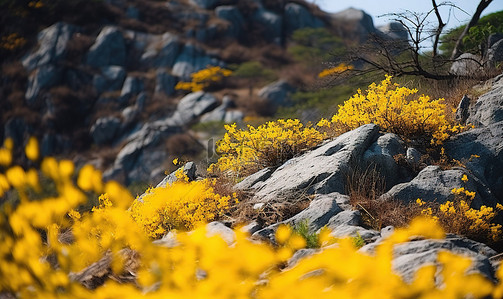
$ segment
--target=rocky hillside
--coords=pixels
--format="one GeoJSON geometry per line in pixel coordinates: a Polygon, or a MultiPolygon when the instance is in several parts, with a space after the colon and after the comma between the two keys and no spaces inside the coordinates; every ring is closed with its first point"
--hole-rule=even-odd
{"type": "MultiPolygon", "coordinates": [[[[274,113],[275,107],[288,104],[292,93],[307,86],[328,61],[313,61],[306,69],[305,64],[296,60],[289,49],[294,45],[292,34],[302,28],[324,28],[340,41],[339,47],[365,41],[371,33],[404,40],[403,32],[391,25],[376,29],[370,16],[359,10],[350,9],[334,14],[326,13],[303,1],[137,1],[114,0],[87,2],[77,1],[72,4],[56,1],[50,4],[43,1],[26,3],[6,1],[2,8],[6,13],[3,22],[2,62],[0,139],[12,138],[17,146],[24,145],[30,135],[40,139],[42,155],[60,155],[71,158],[79,163],[90,162],[106,171],[105,176],[127,183],[160,179],[174,157],[182,155],[195,156],[207,146],[198,137],[187,132],[197,122],[238,122],[245,117],[274,113]],[[279,80],[264,88],[268,81],[260,80],[252,94],[247,95],[247,82],[234,77],[206,92],[186,93],[174,88],[179,81],[191,81],[191,74],[210,66],[233,67],[255,60],[272,71],[272,80],[279,80]],[[16,11],[23,11],[23,17],[15,18],[16,11]],[[22,23],[23,18],[32,21],[22,23]]],[[[329,61],[338,61],[333,56],[329,61]]]]}

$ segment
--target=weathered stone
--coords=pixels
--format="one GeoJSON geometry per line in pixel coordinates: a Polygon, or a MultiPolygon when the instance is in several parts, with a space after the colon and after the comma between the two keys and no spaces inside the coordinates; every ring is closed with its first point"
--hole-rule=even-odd
{"type": "Polygon", "coordinates": [[[210,122],[223,122],[228,123],[239,122],[243,119],[244,115],[242,111],[236,110],[232,110],[228,111],[228,108],[232,106],[233,103],[229,96],[224,96],[223,101],[222,99],[222,104],[213,110],[203,115],[200,120],[201,123],[210,122]]]}
{"type": "Polygon", "coordinates": [[[271,176],[275,169],[276,168],[268,167],[262,169],[255,173],[248,176],[234,186],[237,190],[245,190],[254,188],[254,189],[258,188],[255,185],[266,180],[271,176]]]}
{"type": "Polygon", "coordinates": [[[310,204],[309,207],[292,217],[284,221],[269,226],[254,233],[253,236],[255,236],[274,240],[274,234],[279,225],[286,224],[294,227],[305,221],[307,224],[311,233],[314,233],[327,224],[331,218],[342,210],[337,203],[336,199],[333,195],[317,195],[310,204]]]}
{"type": "Polygon", "coordinates": [[[313,255],[320,251],[319,249],[309,248],[305,248],[303,249],[297,250],[292,257],[288,260],[287,265],[288,268],[290,268],[298,264],[300,261],[301,260],[305,258],[313,255]]]}
{"type": "Polygon", "coordinates": [[[177,106],[177,109],[174,114],[172,118],[180,125],[184,125],[188,124],[193,121],[200,116],[214,108],[218,105],[218,101],[212,94],[201,91],[189,94],[180,100],[177,106]]]}
{"type": "Polygon", "coordinates": [[[495,67],[502,63],[503,61],[503,38],[495,43],[488,49],[487,54],[487,64],[491,67],[495,67]]]}
{"type": "Polygon", "coordinates": [[[195,163],[193,162],[187,162],[181,167],[175,171],[166,176],[156,187],[165,187],[168,185],[170,185],[177,180],[176,173],[181,169],[183,169],[183,173],[188,177],[189,181],[192,181],[196,179],[196,173],[197,169],[195,163]]]}
{"type": "Polygon", "coordinates": [[[255,12],[252,17],[253,22],[261,25],[263,30],[262,31],[263,37],[268,41],[273,42],[277,44],[282,44],[282,36],[283,32],[282,27],[282,17],[273,12],[267,10],[263,8],[258,8],[255,12]]]}
{"type": "MultiPolygon", "coordinates": [[[[454,236],[443,239],[435,240],[433,239],[419,240],[402,243],[395,245],[393,249],[393,263],[392,261],[393,270],[401,276],[406,282],[412,282],[417,271],[422,267],[428,265],[439,265],[438,258],[439,252],[448,251],[454,254],[465,256],[471,259],[472,263],[467,273],[479,273],[492,280],[494,279],[494,271],[488,258],[496,254],[494,250],[483,244],[465,238],[454,236]]],[[[363,246],[359,252],[370,254],[374,254],[378,245],[382,242],[376,242],[363,246]]]]}
{"type": "Polygon", "coordinates": [[[94,75],[93,81],[93,85],[96,91],[100,94],[106,91],[113,91],[121,89],[122,86],[126,77],[126,72],[124,68],[120,66],[106,66],[101,69],[101,74],[94,75]]]}
{"type": "Polygon", "coordinates": [[[421,158],[421,154],[417,149],[410,147],[408,147],[406,153],[406,158],[408,162],[412,164],[416,164],[420,162],[421,158]]]}
{"type": "Polygon", "coordinates": [[[338,13],[330,14],[330,17],[336,21],[343,23],[348,27],[347,30],[350,35],[356,35],[359,39],[360,43],[366,41],[369,35],[376,32],[373,22],[372,17],[366,13],[362,10],[357,9],[353,8],[349,8],[338,13]]]}
{"type": "Polygon", "coordinates": [[[291,104],[290,96],[295,92],[295,88],[285,81],[281,80],[272,83],[259,90],[258,95],[263,99],[269,104],[276,107],[281,106],[285,106],[291,104]]]}
{"type": "Polygon", "coordinates": [[[384,25],[377,27],[377,30],[384,36],[389,39],[403,41],[408,41],[409,37],[408,31],[407,30],[401,23],[397,22],[391,22],[384,25]]]}
{"type": "Polygon", "coordinates": [[[358,226],[348,225],[340,225],[336,227],[331,231],[331,236],[338,238],[344,238],[348,237],[355,238],[359,238],[363,239],[366,243],[375,241],[380,237],[380,233],[374,230],[366,229],[362,227],[358,226]]]}
{"type": "Polygon", "coordinates": [[[363,154],[363,159],[365,162],[366,167],[358,170],[362,171],[366,171],[374,169],[379,172],[380,175],[384,181],[385,185],[388,189],[398,183],[405,181],[409,175],[406,170],[399,167],[393,157],[399,154],[405,155],[405,150],[404,143],[398,135],[391,133],[386,133],[378,138],[363,154]]]}
{"type": "Polygon", "coordinates": [[[457,107],[455,115],[456,120],[460,122],[461,124],[465,124],[469,116],[469,114],[470,98],[466,95],[464,95],[457,107]]]}
{"type": "Polygon", "coordinates": [[[237,7],[233,6],[220,6],[215,9],[215,13],[218,18],[225,20],[230,24],[227,30],[228,35],[235,38],[239,38],[242,33],[243,33],[245,25],[245,20],[243,16],[237,7]]]}
{"type": "Polygon", "coordinates": [[[489,187],[493,195],[501,202],[503,199],[503,120],[484,127],[473,129],[455,136],[445,143],[444,147],[447,155],[452,158],[462,162],[471,172],[487,186],[489,187]]]}
{"type": "Polygon", "coordinates": [[[174,95],[175,93],[175,87],[177,83],[177,81],[176,77],[170,74],[167,70],[163,69],[158,69],[156,72],[156,80],[155,93],[159,93],[161,92],[167,95],[174,95]]]}
{"type": "Polygon", "coordinates": [[[166,33],[161,36],[152,40],[146,47],[145,52],[141,55],[140,62],[143,66],[159,68],[166,67],[171,68],[173,65],[180,50],[180,42],[178,37],[170,33],[166,33]]]}
{"type": "Polygon", "coordinates": [[[479,74],[482,69],[482,64],[481,59],[479,56],[469,53],[464,53],[457,58],[453,63],[450,69],[450,73],[455,75],[462,76],[468,76],[474,77],[479,74]]]}
{"type": "Polygon", "coordinates": [[[28,87],[25,94],[26,101],[29,107],[37,103],[37,98],[41,90],[47,89],[57,85],[61,82],[62,78],[62,70],[52,65],[44,65],[34,71],[29,77],[28,82],[28,87]]]}
{"type": "Polygon", "coordinates": [[[428,166],[421,171],[412,181],[396,185],[381,197],[382,201],[391,198],[402,201],[406,203],[412,203],[419,198],[424,201],[429,202],[444,203],[455,196],[450,192],[454,188],[459,188],[463,187],[467,190],[477,192],[472,204],[473,207],[478,208],[483,205],[495,207],[496,201],[489,189],[478,179],[467,170],[463,168],[459,168],[443,170],[438,166],[428,166]],[[467,175],[468,181],[464,183],[461,179],[463,175],[467,175]]]}
{"type": "Polygon", "coordinates": [[[207,233],[206,235],[207,237],[218,236],[222,238],[229,246],[233,244],[235,242],[236,236],[235,232],[230,228],[221,222],[213,221],[215,222],[208,223],[206,226],[207,233]]]}
{"type": "Polygon", "coordinates": [[[206,68],[209,66],[223,66],[223,62],[222,62],[217,59],[206,54],[204,50],[192,44],[188,43],[182,49],[177,57],[172,69],[172,74],[179,77],[183,80],[190,81],[190,75],[193,73],[206,68]]]}
{"type": "Polygon", "coordinates": [[[68,43],[74,33],[77,29],[75,26],[67,24],[63,22],[58,22],[40,32],[37,37],[39,46],[36,50],[30,53],[22,59],[23,66],[29,71],[31,71],[38,67],[49,64],[53,64],[64,59],[66,52],[68,43]]]}
{"type": "Polygon", "coordinates": [[[359,211],[355,210],[345,210],[330,218],[326,225],[327,229],[334,230],[338,227],[343,225],[350,226],[357,226],[361,224],[361,215],[359,211]]]}
{"type": "Polygon", "coordinates": [[[490,90],[484,94],[480,96],[470,111],[470,114],[466,122],[478,126],[488,126],[488,125],[503,121],[503,75],[501,75],[496,78],[494,83],[490,90]]]}
{"type": "Polygon", "coordinates": [[[144,86],[143,81],[141,78],[137,77],[128,76],[125,80],[121,90],[120,101],[122,104],[127,103],[128,100],[133,96],[138,94],[144,90],[144,86]]]}
{"type": "Polygon", "coordinates": [[[121,126],[121,122],[118,118],[110,116],[111,117],[104,117],[97,119],[91,128],[90,133],[93,139],[95,144],[101,145],[106,144],[112,142],[117,135],[120,127],[121,126]]]}
{"type": "Polygon", "coordinates": [[[281,193],[302,192],[307,194],[318,193],[325,193],[337,192],[344,194],[347,174],[353,161],[361,161],[363,154],[374,141],[378,138],[379,130],[378,126],[372,124],[368,124],[341,135],[334,140],[327,142],[318,148],[290,160],[286,162],[273,172],[271,176],[265,180],[263,185],[256,191],[255,198],[259,201],[266,201],[278,197],[281,193]]]}
{"type": "Polygon", "coordinates": [[[487,40],[487,49],[491,48],[495,43],[503,39],[503,33],[494,33],[490,35],[487,40]]]}
{"type": "Polygon", "coordinates": [[[299,4],[295,3],[289,3],[285,5],[284,12],[286,31],[287,34],[292,34],[296,30],[304,28],[316,28],[323,27],[324,25],[323,21],[316,17],[305,7],[299,4]]]}
{"type": "Polygon", "coordinates": [[[107,26],[102,29],[95,42],[91,47],[87,55],[87,64],[96,67],[102,67],[112,65],[124,66],[126,58],[126,50],[125,43],[122,32],[117,27],[111,26],[107,26]]]}

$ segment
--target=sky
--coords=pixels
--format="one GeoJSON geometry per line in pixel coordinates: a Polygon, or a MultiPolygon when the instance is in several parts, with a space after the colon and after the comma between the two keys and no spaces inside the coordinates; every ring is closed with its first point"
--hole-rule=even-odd
{"type": "MultiPolygon", "coordinates": [[[[378,16],[389,13],[395,12],[399,12],[407,10],[425,13],[432,9],[431,1],[427,0],[307,0],[316,4],[323,10],[329,12],[337,12],[350,7],[361,9],[373,17],[375,26],[378,26],[387,23],[390,19],[383,17],[379,18],[378,16]]],[[[453,11],[450,17],[448,11],[442,11],[444,22],[449,21],[445,29],[456,27],[469,21],[480,0],[450,0],[454,4],[467,12],[468,14],[458,10],[453,11]]],[[[484,10],[483,15],[498,11],[503,10],[503,0],[495,0],[484,10]]],[[[442,0],[438,0],[437,3],[443,2],[442,0]]]]}

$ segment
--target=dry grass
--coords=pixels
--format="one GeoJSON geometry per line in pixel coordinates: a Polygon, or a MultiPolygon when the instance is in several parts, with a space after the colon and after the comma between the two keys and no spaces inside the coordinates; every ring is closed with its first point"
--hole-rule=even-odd
{"type": "Polygon", "coordinates": [[[420,214],[420,209],[415,206],[406,204],[398,200],[389,198],[379,198],[385,191],[385,184],[381,175],[375,166],[370,165],[366,169],[354,168],[349,171],[346,188],[346,192],[350,197],[350,204],[361,212],[363,223],[367,227],[378,230],[390,225],[397,227],[406,227],[414,217],[420,214]]]}

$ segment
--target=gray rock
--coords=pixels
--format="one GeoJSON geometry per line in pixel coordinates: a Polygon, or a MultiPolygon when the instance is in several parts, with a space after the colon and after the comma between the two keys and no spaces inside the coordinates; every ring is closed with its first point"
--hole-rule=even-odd
{"type": "Polygon", "coordinates": [[[408,162],[412,164],[416,164],[420,162],[422,154],[416,149],[411,147],[408,147],[406,153],[406,158],[408,162]]]}
{"type": "Polygon", "coordinates": [[[168,185],[170,185],[177,180],[176,173],[181,169],[183,169],[184,174],[189,178],[189,181],[192,181],[196,179],[196,173],[197,169],[195,163],[191,162],[187,162],[181,167],[175,171],[166,176],[156,187],[165,187],[168,185]]]}
{"type": "Polygon", "coordinates": [[[384,36],[389,39],[403,41],[408,41],[409,37],[408,31],[407,30],[401,23],[397,22],[391,22],[384,25],[377,27],[377,30],[384,36]]]}
{"type": "Polygon", "coordinates": [[[396,185],[381,197],[382,201],[391,198],[402,201],[406,203],[412,203],[419,198],[424,201],[429,202],[445,203],[447,200],[451,200],[455,196],[450,192],[454,188],[459,188],[463,187],[470,191],[475,191],[476,195],[472,203],[472,207],[478,208],[482,205],[490,206],[494,207],[496,204],[496,200],[491,194],[490,190],[478,179],[467,170],[462,168],[443,170],[438,166],[428,166],[421,171],[412,181],[396,185]],[[461,179],[463,175],[467,175],[468,181],[464,183],[461,179]]]}
{"type": "Polygon", "coordinates": [[[161,246],[163,246],[168,248],[172,248],[180,245],[180,244],[177,239],[175,231],[169,231],[168,233],[164,235],[161,239],[155,240],[151,243],[161,246]]]}
{"type": "Polygon", "coordinates": [[[175,93],[175,87],[177,83],[177,81],[176,77],[170,74],[167,70],[163,69],[158,69],[156,72],[156,80],[155,93],[161,93],[161,92],[167,95],[174,95],[175,93]]]}
{"type": "Polygon", "coordinates": [[[387,226],[381,229],[381,237],[383,238],[387,238],[391,236],[394,232],[395,228],[392,226],[387,226]]]}
{"type": "Polygon", "coordinates": [[[337,227],[345,225],[346,226],[357,226],[361,224],[361,215],[359,211],[355,210],[345,210],[330,218],[326,225],[327,228],[333,231],[333,230],[337,229],[337,227]]]}
{"type": "Polygon", "coordinates": [[[107,26],[102,29],[95,42],[91,47],[87,55],[87,64],[94,67],[102,67],[112,65],[125,66],[126,54],[126,50],[125,41],[122,33],[116,26],[107,26]]]}
{"type": "Polygon", "coordinates": [[[262,31],[263,37],[268,41],[273,42],[279,45],[282,44],[283,24],[282,17],[273,12],[267,10],[263,8],[258,8],[255,12],[252,17],[253,22],[261,25],[263,30],[262,31]]]}
{"type": "Polygon", "coordinates": [[[255,185],[260,182],[262,182],[266,180],[271,176],[275,169],[276,168],[269,167],[268,168],[264,168],[255,173],[248,176],[234,186],[237,190],[245,190],[254,188],[256,189],[255,185]]]}
{"type": "Polygon", "coordinates": [[[113,91],[121,89],[122,86],[126,77],[126,72],[124,68],[120,66],[106,66],[101,69],[101,74],[94,75],[93,81],[93,85],[96,91],[100,94],[107,91],[113,91]]]}
{"type": "Polygon", "coordinates": [[[241,34],[243,34],[245,26],[245,20],[243,16],[237,7],[233,6],[219,6],[215,9],[215,13],[218,18],[225,20],[229,23],[227,30],[228,35],[235,38],[239,38],[241,34]]]}
{"type": "Polygon", "coordinates": [[[61,82],[62,78],[62,70],[52,65],[44,65],[34,71],[28,78],[28,86],[25,95],[26,101],[29,107],[37,103],[37,98],[41,90],[47,89],[57,85],[61,82]]]}
{"type": "Polygon", "coordinates": [[[466,95],[464,95],[457,107],[455,115],[456,120],[460,122],[461,124],[465,124],[469,116],[469,114],[470,98],[466,95]]]}
{"type": "MultiPolygon", "coordinates": [[[[412,282],[415,274],[420,267],[433,264],[438,266],[438,254],[442,251],[448,251],[455,254],[465,256],[472,259],[472,264],[467,273],[480,273],[494,281],[494,271],[490,263],[489,258],[497,253],[486,245],[465,238],[453,236],[449,238],[437,240],[433,239],[419,240],[396,244],[393,249],[393,260],[392,265],[394,270],[407,282],[412,282]]],[[[374,254],[377,247],[382,243],[380,241],[363,246],[359,251],[367,254],[374,254]]]]}
{"type": "Polygon", "coordinates": [[[366,13],[362,10],[356,9],[352,7],[337,13],[331,14],[330,13],[330,17],[334,20],[343,23],[349,28],[348,30],[351,34],[359,37],[359,42],[363,42],[368,39],[369,34],[372,34],[376,32],[373,22],[372,17],[366,13]]]}
{"type": "Polygon", "coordinates": [[[109,117],[104,117],[97,119],[91,128],[90,133],[93,139],[95,144],[101,145],[106,144],[112,142],[117,135],[119,131],[121,125],[121,121],[115,117],[111,116],[109,117]]]}
{"type": "Polygon", "coordinates": [[[242,227],[241,230],[246,233],[250,235],[251,235],[256,232],[262,228],[256,221],[252,221],[252,222],[242,227]]]}
{"type": "Polygon", "coordinates": [[[363,159],[368,166],[362,170],[364,171],[374,169],[379,172],[383,179],[386,186],[393,186],[398,183],[403,182],[408,176],[405,169],[401,169],[393,158],[395,155],[402,154],[402,155],[406,153],[403,141],[401,139],[398,135],[391,133],[386,133],[378,138],[363,154],[363,159]]]}
{"type": "Polygon", "coordinates": [[[366,229],[362,227],[358,226],[348,225],[340,225],[336,227],[331,231],[331,236],[338,238],[348,238],[346,237],[355,238],[362,238],[366,243],[375,241],[380,237],[380,233],[374,230],[366,229]]]}
{"type": "Polygon", "coordinates": [[[477,126],[488,126],[488,125],[503,121],[503,80],[499,79],[501,80],[496,81],[489,91],[479,97],[475,103],[470,111],[470,114],[466,122],[473,124],[477,126]]]}
{"type": "Polygon", "coordinates": [[[337,203],[336,199],[333,195],[317,195],[310,204],[309,207],[292,217],[282,222],[271,225],[254,233],[253,236],[274,240],[274,235],[277,228],[282,224],[286,224],[294,227],[306,220],[310,232],[314,233],[327,224],[331,218],[342,210],[337,203]]]}
{"type": "Polygon", "coordinates": [[[495,43],[503,39],[503,33],[494,33],[490,35],[487,40],[487,49],[491,48],[495,43]]]}
{"type": "Polygon", "coordinates": [[[497,198],[500,202],[503,200],[503,121],[496,123],[484,127],[473,129],[455,136],[445,143],[444,147],[447,155],[452,158],[462,162],[474,175],[489,187],[493,196],[497,198]],[[471,155],[478,155],[478,158],[471,155]]]}
{"type": "Polygon", "coordinates": [[[324,25],[323,21],[316,17],[305,7],[299,4],[295,3],[289,3],[285,5],[284,12],[286,31],[287,34],[291,34],[296,30],[304,28],[316,28],[323,27],[324,25]]]}
{"type": "Polygon", "coordinates": [[[235,232],[224,224],[220,222],[214,221],[215,222],[208,223],[206,226],[207,233],[206,235],[207,237],[218,236],[222,238],[229,246],[233,244],[235,242],[236,236],[235,232]]]}
{"type": "MultiPolygon", "coordinates": [[[[131,105],[133,106],[129,106],[122,110],[121,115],[123,119],[123,128],[125,128],[131,125],[136,119],[139,116],[140,112],[140,111],[136,105],[131,105]]],[[[144,96],[144,93],[141,94],[144,96]]]]}
{"type": "Polygon", "coordinates": [[[242,120],[244,116],[243,112],[236,110],[231,110],[229,111],[227,110],[233,103],[229,96],[224,96],[222,104],[213,110],[203,115],[200,120],[201,123],[210,122],[221,122],[230,123],[243,121],[242,120]]]}
{"type": "Polygon", "coordinates": [[[488,49],[487,54],[487,62],[490,67],[496,67],[501,64],[502,61],[503,63],[503,38],[495,43],[488,49]]]}
{"type": "Polygon", "coordinates": [[[480,57],[476,55],[469,53],[464,53],[457,58],[452,64],[450,69],[450,73],[456,75],[461,76],[465,76],[474,77],[479,74],[482,69],[482,62],[480,57]]]}
{"type": "Polygon", "coordinates": [[[68,43],[74,33],[77,29],[75,26],[67,24],[63,22],[58,22],[40,32],[37,37],[38,43],[38,48],[24,57],[23,56],[22,62],[23,66],[29,71],[31,71],[38,67],[49,64],[53,64],[64,59],[66,52],[68,43]]]}
{"type": "Polygon", "coordinates": [[[345,190],[346,176],[351,166],[352,161],[360,161],[363,154],[374,141],[378,138],[379,130],[378,126],[372,124],[368,124],[341,135],[334,140],[326,142],[318,148],[292,159],[286,162],[273,172],[271,176],[265,180],[263,185],[256,191],[255,198],[259,201],[265,201],[276,198],[283,193],[299,192],[303,192],[307,194],[318,193],[327,194],[333,192],[337,192],[344,194],[345,190]]]}
{"type": "Polygon", "coordinates": [[[121,104],[127,103],[127,102],[131,97],[138,94],[144,90],[144,86],[143,81],[141,78],[137,77],[128,76],[125,80],[121,90],[120,99],[121,104]]]}
{"type": "Polygon", "coordinates": [[[229,110],[231,111],[226,111],[224,119],[225,124],[226,123],[231,123],[240,122],[242,121],[244,117],[244,113],[242,111],[236,110],[229,110]]]}
{"type": "Polygon", "coordinates": [[[287,268],[289,268],[293,267],[299,263],[300,261],[301,260],[305,258],[313,255],[319,252],[321,250],[310,248],[306,248],[298,250],[293,254],[293,256],[288,260],[287,264],[287,268]]]}
{"type": "Polygon", "coordinates": [[[206,68],[209,66],[223,66],[224,63],[213,57],[207,55],[205,51],[201,48],[189,43],[184,45],[183,49],[180,52],[176,59],[172,69],[172,74],[179,77],[183,80],[190,81],[190,75],[193,73],[206,68]]]}
{"type": "Polygon", "coordinates": [[[281,106],[285,106],[291,104],[290,96],[295,92],[295,88],[285,81],[281,80],[272,83],[259,90],[258,95],[263,99],[269,104],[276,107],[281,106]]]}
{"type": "Polygon", "coordinates": [[[173,65],[180,50],[180,42],[178,36],[170,33],[166,33],[161,36],[152,39],[153,41],[149,43],[146,47],[145,52],[141,55],[140,62],[143,66],[150,67],[160,68],[165,67],[171,68],[173,65]]]}
{"type": "Polygon", "coordinates": [[[201,91],[189,94],[181,99],[177,106],[177,109],[174,114],[172,118],[177,121],[179,125],[185,125],[190,123],[200,116],[214,108],[218,105],[218,101],[212,94],[201,91]]]}

